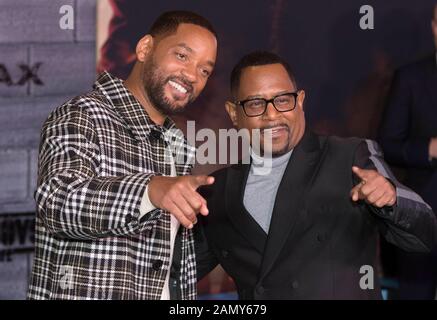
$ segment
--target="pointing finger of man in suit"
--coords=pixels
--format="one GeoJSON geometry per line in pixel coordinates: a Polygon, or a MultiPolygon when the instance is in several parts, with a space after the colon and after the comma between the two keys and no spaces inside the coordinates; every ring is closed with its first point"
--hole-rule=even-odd
{"type": "Polygon", "coordinates": [[[157,207],[168,211],[183,225],[188,228],[192,228],[197,221],[196,215],[200,212],[203,216],[208,214],[207,201],[196,191],[200,186],[209,185],[214,182],[214,178],[207,176],[184,176],[172,177],[156,176],[150,179],[148,193],[151,203],[157,207]]]}
{"type": "Polygon", "coordinates": [[[390,206],[394,205],[396,202],[396,190],[392,184],[383,176],[376,171],[372,170],[362,169],[355,166],[351,169],[362,181],[351,189],[351,197],[353,201],[364,200],[368,203],[377,207],[390,206]]]}

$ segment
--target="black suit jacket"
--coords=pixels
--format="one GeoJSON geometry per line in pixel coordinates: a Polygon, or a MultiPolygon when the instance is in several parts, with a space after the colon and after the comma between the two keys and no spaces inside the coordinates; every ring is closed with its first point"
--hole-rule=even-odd
{"type": "Polygon", "coordinates": [[[429,161],[428,156],[429,141],[431,137],[437,137],[437,73],[436,54],[432,53],[429,57],[401,68],[395,73],[387,105],[379,132],[379,141],[384,151],[385,157],[389,163],[407,168],[405,184],[417,192],[430,204],[433,209],[437,210],[437,160],[429,161]]]}
{"type": "Polygon", "coordinates": [[[376,144],[370,141],[317,136],[307,131],[298,145],[293,151],[277,192],[268,236],[246,210],[243,204],[244,188],[250,166],[241,164],[214,172],[215,183],[201,191],[208,201],[209,214],[196,228],[195,235],[198,276],[199,280],[219,263],[234,280],[241,299],[365,299],[380,298],[380,289],[377,275],[376,260],[377,239],[379,231],[391,242],[409,251],[429,251],[436,238],[436,219],[430,207],[415,194],[396,181],[380,158],[376,144]],[[351,169],[353,164],[365,168],[378,168],[381,173],[389,177],[396,184],[398,193],[396,207],[379,209],[361,203],[353,203],[350,198],[350,191],[357,182],[351,169]],[[374,289],[367,290],[360,288],[361,266],[372,266],[374,270],[374,289]]]}

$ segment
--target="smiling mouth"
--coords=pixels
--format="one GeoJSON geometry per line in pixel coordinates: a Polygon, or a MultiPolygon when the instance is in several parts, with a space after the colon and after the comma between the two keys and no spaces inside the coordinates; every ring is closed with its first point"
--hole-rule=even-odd
{"type": "Polygon", "coordinates": [[[172,80],[171,80],[167,82],[169,83],[169,84],[179,92],[183,94],[187,94],[188,91],[187,88],[186,88],[180,84],[172,80]]]}
{"type": "Polygon", "coordinates": [[[274,135],[278,134],[284,131],[288,131],[288,127],[284,125],[280,125],[282,126],[271,127],[263,129],[262,132],[264,135],[267,132],[271,132],[273,136],[274,135]]]}

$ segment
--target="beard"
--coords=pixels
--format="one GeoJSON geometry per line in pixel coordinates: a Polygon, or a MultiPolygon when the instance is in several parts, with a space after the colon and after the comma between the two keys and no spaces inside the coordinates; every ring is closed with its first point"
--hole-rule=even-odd
{"type": "Polygon", "coordinates": [[[149,61],[144,64],[143,85],[146,93],[152,105],[164,115],[169,115],[183,112],[184,108],[195,100],[193,93],[193,87],[190,81],[187,80],[181,76],[165,76],[159,68],[154,62],[152,56],[149,61]],[[164,89],[166,84],[172,80],[181,83],[188,89],[188,102],[182,105],[176,103],[179,99],[175,98],[173,103],[165,94],[164,89]]]}
{"type": "MultiPolygon", "coordinates": [[[[264,137],[263,141],[260,145],[260,148],[262,156],[264,156],[267,154],[271,154],[271,157],[274,158],[279,157],[287,153],[291,150],[290,144],[291,136],[291,130],[288,125],[283,124],[283,126],[287,131],[287,138],[283,146],[279,148],[273,149],[273,141],[266,141],[267,138],[265,134],[264,137]]],[[[262,130],[266,130],[270,129],[275,126],[272,125],[268,125],[270,126],[265,126],[260,129],[262,130]]]]}

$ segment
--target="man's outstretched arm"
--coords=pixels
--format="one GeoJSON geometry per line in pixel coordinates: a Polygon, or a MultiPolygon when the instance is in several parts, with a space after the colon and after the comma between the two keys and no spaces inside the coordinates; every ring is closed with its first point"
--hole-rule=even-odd
{"type": "Polygon", "coordinates": [[[436,245],[437,237],[437,220],[435,214],[431,208],[420,196],[410,189],[398,182],[388,166],[383,159],[383,155],[378,145],[373,141],[369,140],[365,140],[358,147],[355,153],[355,158],[354,163],[357,168],[352,169],[355,186],[351,191],[352,200],[356,201],[361,200],[367,203],[367,207],[380,219],[383,236],[390,242],[406,251],[413,252],[429,252],[436,245]]]}

